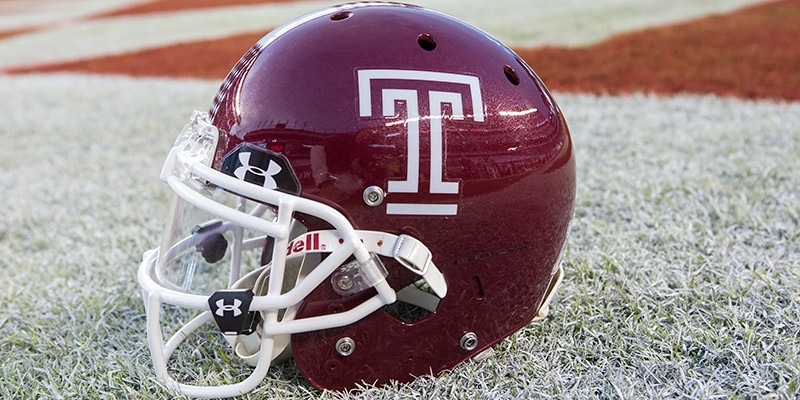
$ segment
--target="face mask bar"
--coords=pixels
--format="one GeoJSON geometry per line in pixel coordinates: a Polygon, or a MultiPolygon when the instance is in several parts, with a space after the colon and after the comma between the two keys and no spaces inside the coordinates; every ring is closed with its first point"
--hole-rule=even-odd
{"type": "Polygon", "coordinates": [[[386,272],[376,254],[394,258],[404,266],[422,277],[440,298],[446,294],[445,278],[432,262],[430,252],[422,243],[408,236],[396,236],[378,232],[356,231],[345,217],[329,206],[310,200],[244,182],[209,167],[210,158],[202,153],[217,142],[204,116],[195,114],[168,156],[161,176],[182,201],[218,218],[219,223],[212,221],[168,249],[154,250],[145,253],[138,275],[143,290],[147,315],[147,335],[157,376],[169,386],[192,397],[229,397],[249,392],[264,379],[272,359],[276,336],[344,326],[354,323],[395,300],[397,295],[385,280],[386,272]],[[241,251],[267,243],[267,238],[274,239],[266,295],[254,295],[248,309],[240,312],[260,312],[263,317],[257,361],[251,375],[239,383],[220,386],[196,386],[179,383],[168,376],[167,362],[175,350],[186,337],[213,318],[209,305],[209,296],[187,293],[176,287],[165,287],[157,276],[158,266],[187,251],[195,251],[202,238],[228,230],[232,231],[234,236],[229,287],[239,277],[241,251]],[[338,284],[346,279],[353,283],[352,287],[339,285],[339,293],[345,296],[373,286],[378,294],[347,312],[301,319],[279,319],[279,312],[295,307],[320,284],[338,284]],[[310,252],[324,252],[329,254],[289,291],[281,293],[287,259],[306,255],[310,252]],[[204,311],[176,332],[168,342],[164,342],[160,324],[162,303],[204,311]],[[309,232],[290,241],[294,213],[311,215],[328,222],[334,230],[309,232]],[[234,207],[225,206],[202,194],[208,187],[218,187],[246,199],[253,199],[263,205],[248,213],[242,203],[234,207]],[[314,248],[307,246],[298,251],[287,251],[310,239],[322,244],[314,248]],[[261,237],[243,240],[241,229],[246,229],[261,233],[261,237]],[[274,218],[261,218],[268,209],[274,212],[274,218]],[[345,264],[352,255],[356,263],[345,264]]]}

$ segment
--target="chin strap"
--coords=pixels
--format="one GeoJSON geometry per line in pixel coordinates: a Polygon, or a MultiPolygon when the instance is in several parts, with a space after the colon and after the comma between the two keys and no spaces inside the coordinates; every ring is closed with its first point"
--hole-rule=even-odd
{"type": "MultiPolygon", "coordinates": [[[[409,270],[422,277],[431,289],[438,297],[443,298],[447,292],[447,285],[443,275],[433,262],[431,252],[422,242],[415,238],[407,235],[394,235],[382,232],[358,230],[356,232],[369,252],[375,255],[393,258],[409,270]]],[[[340,295],[348,296],[364,290],[383,280],[387,274],[381,262],[377,257],[373,257],[371,262],[360,264],[355,261],[344,265],[334,272],[331,279],[334,290],[340,295]]],[[[287,250],[287,260],[296,257],[303,256],[309,253],[322,253],[333,252],[342,245],[343,240],[334,229],[308,232],[299,236],[289,243],[287,250]]]]}
{"type": "Polygon", "coordinates": [[[563,267],[559,261],[558,266],[554,274],[551,279],[550,283],[548,287],[541,305],[536,315],[533,319],[533,321],[538,321],[543,319],[547,317],[549,313],[549,305],[552,300],[554,295],[559,287],[563,279],[563,267]]]}
{"type": "MultiPolygon", "coordinates": [[[[372,231],[356,231],[367,249],[373,255],[368,262],[360,263],[355,260],[343,265],[331,274],[330,282],[335,292],[343,296],[350,296],[374,286],[383,281],[388,274],[377,255],[394,258],[403,266],[422,277],[436,296],[425,293],[433,299],[422,298],[426,304],[444,297],[447,291],[447,286],[443,275],[432,261],[431,253],[423,243],[408,235],[395,235],[372,231]]],[[[256,327],[246,322],[244,330],[236,331],[245,322],[256,318],[247,318],[249,303],[247,297],[252,298],[253,294],[260,295],[270,271],[269,266],[264,266],[243,277],[229,289],[216,292],[209,300],[209,306],[220,328],[238,356],[250,365],[255,366],[259,358],[262,330],[262,323],[256,327]],[[236,329],[228,328],[235,325],[236,329]]],[[[307,264],[309,259],[320,259],[310,256],[315,253],[328,253],[336,251],[343,243],[341,236],[334,230],[308,232],[297,236],[287,247],[286,265],[297,264],[293,270],[298,271],[294,284],[299,283],[311,268],[316,266],[312,263],[307,264]]],[[[273,365],[285,361],[290,347],[290,334],[275,335],[271,358],[273,365]]],[[[293,320],[298,306],[293,306],[286,310],[281,318],[282,322],[293,320]]],[[[420,295],[403,295],[416,300],[420,295]]]]}

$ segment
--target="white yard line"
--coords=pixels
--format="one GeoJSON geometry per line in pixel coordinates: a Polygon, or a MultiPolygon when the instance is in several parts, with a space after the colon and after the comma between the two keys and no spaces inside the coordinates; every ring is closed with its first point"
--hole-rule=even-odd
{"type": "MultiPolygon", "coordinates": [[[[251,6],[241,6],[119,17],[60,24],[51,29],[10,37],[0,41],[0,68],[76,60],[106,55],[130,52],[177,43],[211,39],[247,32],[267,30],[305,13],[338,2],[326,0],[251,6]]],[[[729,11],[765,0],[670,0],[608,0],[593,2],[581,0],[508,0],[488,2],[484,0],[418,0],[418,4],[449,13],[477,25],[509,45],[530,47],[546,45],[573,46],[590,44],[620,33],[729,11]]],[[[97,1],[83,1],[84,11],[97,1]]]]}
{"type": "Polygon", "coordinates": [[[50,25],[55,26],[71,20],[114,10],[145,2],[151,0],[72,0],[68,1],[58,0],[5,0],[0,2],[0,32],[50,25]]]}
{"type": "Polygon", "coordinates": [[[298,16],[328,5],[329,1],[250,6],[240,6],[116,17],[97,20],[81,21],[56,27],[52,29],[8,38],[0,42],[0,68],[76,60],[98,56],[124,53],[178,43],[219,38],[245,32],[262,30],[266,31],[298,16]]]}
{"type": "Polygon", "coordinates": [[[575,0],[509,0],[497,1],[475,0],[417,0],[419,4],[446,12],[473,23],[512,46],[532,47],[545,45],[578,46],[594,43],[620,33],[693,19],[712,14],[729,12],[745,6],[765,2],[765,0],[605,0],[597,1],[575,0]]]}

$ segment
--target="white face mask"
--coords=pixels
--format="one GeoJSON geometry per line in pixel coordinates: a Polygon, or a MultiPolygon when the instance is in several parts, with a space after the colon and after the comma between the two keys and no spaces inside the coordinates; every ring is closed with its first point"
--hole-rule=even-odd
{"type": "Polygon", "coordinates": [[[162,177],[176,194],[160,248],[146,253],[139,271],[148,317],[148,340],[159,377],[185,394],[198,397],[224,397],[251,390],[266,375],[266,365],[286,359],[290,334],[350,325],[397,299],[397,294],[386,281],[387,272],[378,256],[391,257],[422,278],[439,298],[445,295],[447,287],[442,274],[433,263],[429,250],[415,238],[379,232],[357,231],[339,212],[323,204],[238,179],[209,167],[216,131],[208,122],[206,114],[196,112],[171,151],[162,170],[162,177]],[[178,383],[169,376],[166,362],[184,338],[214,318],[239,357],[256,368],[251,376],[238,384],[209,388],[178,383]],[[378,293],[359,306],[346,312],[301,319],[294,319],[298,305],[319,285],[331,285],[339,295],[349,296],[374,287],[378,293]],[[162,303],[204,311],[180,329],[167,343],[163,342],[161,327],[162,303]],[[333,229],[309,232],[294,217],[296,212],[312,216],[328,222],[333,229]]]}

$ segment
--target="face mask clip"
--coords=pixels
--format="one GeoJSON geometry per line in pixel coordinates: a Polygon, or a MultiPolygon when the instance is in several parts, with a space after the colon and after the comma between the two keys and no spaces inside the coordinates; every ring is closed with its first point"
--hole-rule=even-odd
{"type": "Polygon", "coordinates": [[[349,296],[360,292],[374,286],[383,281],[388,274],[387,270],[378,256],[373,254],[368,261],[362,264],[354,260],[338,268],[331,276],[331,283],[333,288],[336,293],[342,296],[349,296]]]}

